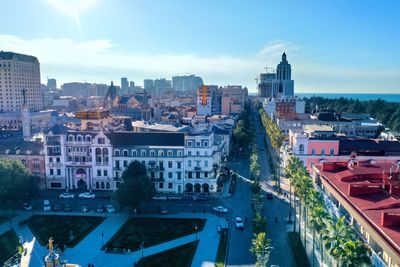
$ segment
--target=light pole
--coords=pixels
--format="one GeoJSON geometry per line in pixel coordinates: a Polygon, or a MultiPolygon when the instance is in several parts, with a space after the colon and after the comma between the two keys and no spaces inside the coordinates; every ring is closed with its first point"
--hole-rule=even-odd
{"type": "Polygon", "coordinates": [[[195,239],[197,242],[197,230],[198,228],[197,223],[194,228],[195,228],[195,239]]]}
{"type": "Polygon", "coordinates": [[[144,254],[143,256],[144,250],[144,242],[142,241],[140,246],[141,250],[141,256],[142,260],[143,258],[144,254]]]}
{"type": "Polygon", "coordinates": [[[103,249],[104,244],[103,239],[104,241],[104,232],[100,232],[102,233],[100,234],[102,247],[103,249]]]}

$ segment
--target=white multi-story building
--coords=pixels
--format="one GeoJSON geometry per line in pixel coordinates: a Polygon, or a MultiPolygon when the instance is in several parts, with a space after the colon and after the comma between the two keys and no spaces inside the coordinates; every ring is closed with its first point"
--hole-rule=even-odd
{"type": "Polygon", "coordinates": [[[186,133],[176,132],[142,132],[120,131],[106,133],[102,131],[81,131],[71,130],[63,126],[53,126],[45,136],[44,146],[47,182],[46,187],[52,189],[109,190],[116,190],[118,185],[122,182],[122,174],[131,162],[136,160],[142,163],[146,167],[148,175],[153,182],[157,191],[161,193],[212,193],[217,191],[217,181],[220,163],[226,147],[225,139],[215,135],[210,131],[202,131],[186,133]]]}
{"type": "Polygon", "coordinates": [[[41,87],[40,80],[40,65],[38,59],[33,56],[25,55],[12,52],[8,52],[0,51],[0,111],[19,111],[23,103],[22,89],[26,89],[26,103],[30,110],[40,110],[42,107],[42,98],[40,88],[41,87]]]}

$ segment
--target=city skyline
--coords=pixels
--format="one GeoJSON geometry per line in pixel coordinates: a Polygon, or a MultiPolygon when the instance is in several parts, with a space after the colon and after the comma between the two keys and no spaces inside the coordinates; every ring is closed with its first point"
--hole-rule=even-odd
{"type": "Polygon", "coordinates": [[[121,77],[125,77],[139,85],[143,85],[143,79],[170,78],[175,75],[193,73],[203,78],[205,83],[222,85],[239,84],[249,87],[250,92],[256,92],[255,78],[265,67],[274,68],[280,60],[281,54],[285,51],[292,66],[296,92],[398,93],[400,81],[400,56],[397,52],[400,40],[396,34],[399,23],[395,18],[400,6],[393,1],[380,5],[370,1],[323,3],[298,3],[291,1],[280,3],[269,1],[257,1],[251,4],[237,1],[231,1],[191,3],[175,1],[140,2],[86,0],[82,1],[37,0],[28,2],[16,1],[5,1],[2,5],[5,10],[18,10],[18,12],[5,12],[0,19],[0,50],[9,51],[36,56],[41,64],[41,82],[45,84],[47,76],[56,78],[59,85],[66,82],[86,82],[108,83],[112,80],[118,83],[121,77]]]}

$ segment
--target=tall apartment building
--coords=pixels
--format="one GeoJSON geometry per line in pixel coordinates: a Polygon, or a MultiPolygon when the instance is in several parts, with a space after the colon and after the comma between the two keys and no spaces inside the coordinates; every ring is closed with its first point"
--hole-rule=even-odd
{"type": "Polygon", "coordinates": [[[187,75],[183,76],[173,76],[172,79],[172,86],[175,91],[191,91],[195,92],[197,89],[203,85],[203,82],[202,78],[194,75],[187,75]]]}
{"type": "Polygon", "coordinates": [[[40,81],[40,65],[38,59],[33,56],[25,55],[12,52],[8,52],[0,51],[0,93],[1,97],[0,102],[0,111],[19,111],[21,106],[23,103],[22,89],[26,89],[26,103],[31,110],[38,110],[42,109],[42,97],[40,89],[41,86],[40,81]]]}
{"type": "Polygon", "coordinates": [[[258,95],[261,97],[267,97],[290,96],[294,96],[294,82],[291,78],[291,65],[288,63],[286,53],[283,53],[281,62],[277,65],[277,69],[276,73],[264,73],[260,74],[259,78],[258,91],[258,95]]]}

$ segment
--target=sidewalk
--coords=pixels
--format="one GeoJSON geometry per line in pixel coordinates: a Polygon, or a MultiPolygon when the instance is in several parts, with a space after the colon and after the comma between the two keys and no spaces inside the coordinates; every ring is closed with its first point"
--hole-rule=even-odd
{"type": "MultiPolygon", "coordinates": [[[[74,248],[67,248],[63,255],[60,255],[61,260],[67,259],[69,263],[79,264],[84,267],[91,261],[96,267],[117,266],[132,266],[132,264],[141,258],[141,251],[137,250],[126,254],[114,254],[106,253],[101,249],[101,233],[104,233],[103,243],[105,244],[129,218],[129,214],[108,214],[106,219],[74,248]]],[[[219,235],[216,230],[219,223],[218,218],[211,214],[206,214],[207,221],[204,227],[203,231],[197,233],[197,237],[200,242],[192,263],[192,267],[207,266],[214,266],[215,259],[219,242],[219,235]]],[[[48,252],[46,247],[43,247],[38,243],[27,225],[19,226],[19,222],[32,216],[32,212],[20,212],[12,219],[12,225],[18,236],[22,237],[24,241],[23,247],[28,251],[22,256],[21,262],[21,266],[25,267],[43,267],[43,258],[48,252]]],[[[193,241],[197,238],[194,233],[186,236],[144,249],[143,252],[144,256],[149,256],[193,241]]],[[[155,214],[153,217],[172,218],[203,218],[204,214],[181,213],[180,214],[162,215],[155,214]]],[[[10,225],[8,221],[0,225],[0,234],[10,229],[10,225]]]]}

